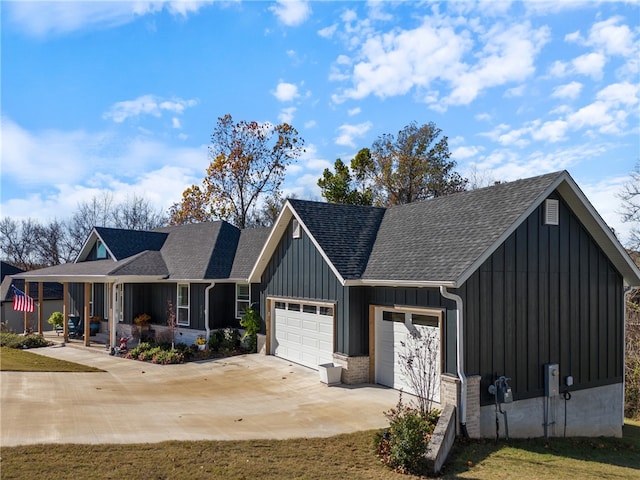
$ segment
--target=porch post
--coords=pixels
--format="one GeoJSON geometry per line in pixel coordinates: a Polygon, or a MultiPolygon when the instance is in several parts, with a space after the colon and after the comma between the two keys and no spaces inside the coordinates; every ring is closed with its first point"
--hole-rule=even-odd
{"type": "MultiPolygon", "coordinates": [[[[23,312],[23,316],[24,332],[26,333],[27,331],[30,327],[29,316],[29,312],[25,311],[23,312]]],[[[29,282],[25,280],[24,288],[25,290],[25,295],[29,295],[29,282]]]]}
{"type": "Polygon", "coordinates": [[[63,282],[63,303],[62,307],[63,311],[62,310],[63,316],[63,338],[65,343],[69,341],[68,313],[69,293],[69,287],[68,282],[63,282]]]}
{"type": "Polygon", "coordinates": [[[44,334],[43,322],[43,316],[44,314],[43,309],[44,305],[43,300],[43,282],[39,280],[38,285],[38,332],[41,336],[44,334]]]}
{"type": "Polygon", "coordinates": [[[90,309],[91,283],[85,282],[84,285],[84,310],[83,314],[84,322],[84,346],[90,346],[90,309]]]}

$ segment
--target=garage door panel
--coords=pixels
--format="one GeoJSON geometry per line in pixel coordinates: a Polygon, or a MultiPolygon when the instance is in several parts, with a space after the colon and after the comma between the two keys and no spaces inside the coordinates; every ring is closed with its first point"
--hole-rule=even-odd
{"type": "MultiPolygon", "coordinates": [[[[410,383],[403,373],[400,364],[400,357],[402,353],[407,351],[407,341],[410,336],[408,328],[403,322],[383,320],[381,312],[377,312],[375,325],[376,345],[375,376],[376,382],[396,389],[400,389],[412,393],[410,383]]],[[[436,333],[435,339],[436,347],[434,367],[436,375],[433,396],[433,400],[438,402],[440,398],[439,392],[440,374],[439,349],[440,341],[438,328],[421,325],[413,325],[422,334],[436,333]]]]}
{"type": "MultiPolygon", "coordinates": [[[[274,337],[276,346],[273,353],[278,356],[312,368],[317,369],[320,364],[333,362],[334,321],[332,316],[318,314],[321,308],[311,308],[311,304],[304,302],[307,306],[306,311],[295,311],[280,309],[275,309],[275,328],[274,337]]],[[[292,303],[298,304],[301,302],[292,300],[292,303]]]]}

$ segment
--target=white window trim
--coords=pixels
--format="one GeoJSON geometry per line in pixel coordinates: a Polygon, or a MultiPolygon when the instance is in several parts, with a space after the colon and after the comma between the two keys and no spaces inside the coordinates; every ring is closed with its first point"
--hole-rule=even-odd
{"type": "Polygon", "coordinates": [[[182,326],[190,326],[190,283],[178,283],[177,286],[176,309],[176,317],[177,325],[182,326]],[[187,287],[187,306],[180,306],[180,289],[185,286],[187,287]],[[187,313],[186,317],[188,322],[180,322],[180,309],[186,309],[187,313]]]}
{"type": "Polygon", "coordinates": [[[245,308],[250,308],[251,304],[251,285],[244,283],[235,283],[235,313],[236,319],[240,319],[243,315],[238,307],[240,302],[246,303],[247,307],[245,308]],[[239,298],[239,286],[247,286],[248,290],[248,296],[247,300],[239,298]]]}

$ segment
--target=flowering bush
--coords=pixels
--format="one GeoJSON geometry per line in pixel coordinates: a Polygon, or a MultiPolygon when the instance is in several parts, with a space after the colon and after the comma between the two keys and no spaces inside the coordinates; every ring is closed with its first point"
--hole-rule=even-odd
{"type": "Polygon", "coordinates": [[[196,345],[205,345],[206,343],[206,341],[204,337],[199,335],[195,342],[196,345]]]}

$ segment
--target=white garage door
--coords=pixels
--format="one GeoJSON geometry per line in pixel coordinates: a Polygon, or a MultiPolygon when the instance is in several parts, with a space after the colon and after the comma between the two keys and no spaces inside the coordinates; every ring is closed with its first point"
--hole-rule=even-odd
{"type": "MultiPolygon", "coordinates": [[[[376,383],[415,394],[413,387],[403,371],[400,358],[402,352],[406,355],[410,346],[417,345],[409,337],[410,328],[415,328],[422,338],[432,336],[432,349],[427,358],[427,364],[433,362],[432,393],[432,400],[439,402],[440,398],[439,388],[440,384],[440,321],[441,315],[438,311],[415,312],[408,312],[389,309],[376,309],[375,352],[376,383]]],[[[422,342],[418,339],[418,345],[422,342]]]]}
{"type": "Polygon", "coordinates": [[[333,312],[333,307],[302,302],[302,301],[275,301],[275,325],[273,354],[277,356],[311,368],[318,369],[318,365],[333,362],[334,325],[333,312]]]}

